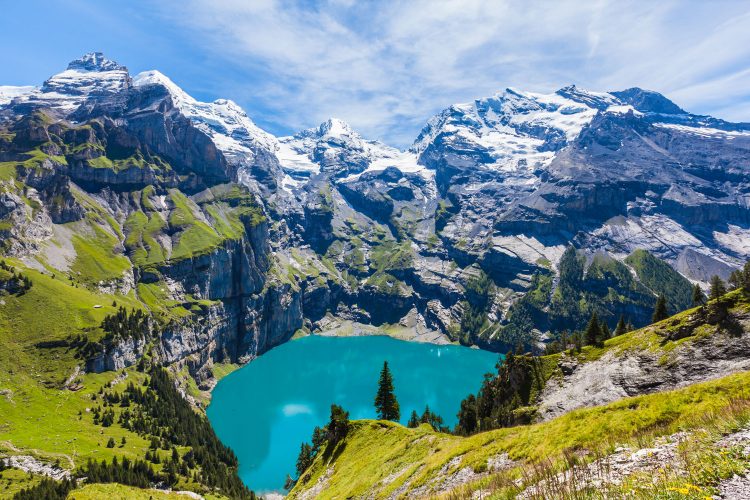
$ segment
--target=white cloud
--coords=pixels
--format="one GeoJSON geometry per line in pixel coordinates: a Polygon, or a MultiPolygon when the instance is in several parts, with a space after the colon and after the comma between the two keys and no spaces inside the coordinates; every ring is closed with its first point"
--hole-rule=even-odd
{"type": "Polygon", "coordinates": [[[248,112],[261,122],[283,124],[294,128],[311,127],[330,116],[339,116],[367,135],[406,147],[429,116],[450,104],[493,93],[507,86],[546,92],[572,82],[601,91],[639,86],[664,92],[686,108],[701,111],[726,110],[733,99],[748,99],[750,48],[750,4],[739,2],[671,2],[579,1],[541,2],[465,0],[356,3],[346,0],[330,0],[319,5],[268,0],[262,2],[191,0],[160,13],[199,36],[208,49],[231,65],[262,69],[264,80],[242,91],[248,112]]]}

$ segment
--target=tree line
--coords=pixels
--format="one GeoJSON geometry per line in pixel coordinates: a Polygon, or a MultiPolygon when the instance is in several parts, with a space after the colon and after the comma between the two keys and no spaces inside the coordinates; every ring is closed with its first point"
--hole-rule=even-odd
{"type": "Polygon", "coordinates": [[[23,295],[29,290],[30,290],[33,284],[32,280],[21,272],[17,272],[14,267],[7,264],[4,260],[0,260],[0,286],[0,290],[4,290],[11,294],[23,295]]]}

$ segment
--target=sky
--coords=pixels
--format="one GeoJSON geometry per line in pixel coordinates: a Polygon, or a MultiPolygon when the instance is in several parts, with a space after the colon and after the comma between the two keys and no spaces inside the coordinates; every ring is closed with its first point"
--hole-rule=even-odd
{"type": "Polygon", "coordinates": [[[156,68],[199,100],[232,99],[242,106],[258,125],[276,135],[287,135],[337,116],[366,137],[407,148],[430,117],[451,104],[488,96],[508,87],[537,92],[549,92],[570,84],[597,91],[618,90],[635,86],[659,91],[687,110],[735,121],[750,121],[750,0],[640,1],[429,0],[356,2],[352,0],[303,1],[243,0],[105,0],[0,0],[0,40],[3,48],[0,63],[0,85],[37,85],[84,53],[98,51],[128,67],[132,74],[156,68]]]}

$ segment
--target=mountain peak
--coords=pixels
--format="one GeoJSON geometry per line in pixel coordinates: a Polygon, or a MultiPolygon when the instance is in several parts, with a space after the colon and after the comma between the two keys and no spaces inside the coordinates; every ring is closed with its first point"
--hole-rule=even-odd
{"type": "Polygon", "coordinates": [[[634,87],[621,91],[609,92],[623,102],[631,105],[637,110],[645,113],[674,114],[687,114],[685,111],[663,95],[657,92],[636,87],[634,87]]]}
{"type": "Polygon", "coordinates": [[[322,137],[335,137],[348,136],[354,134],[349,124],[340,119],[331,117],[326,121],[321,124],[318,128],[319,135],[322,137]]]}
{"type": "Polygon", "coordinates": [[[127,68],[110,59],[106,58],[102,52],[90,52],[70,62],[67,68],[68,70],[91,71],[95,72],[114,71],[118,70],[123,71],[127,71],[127,68]]]}

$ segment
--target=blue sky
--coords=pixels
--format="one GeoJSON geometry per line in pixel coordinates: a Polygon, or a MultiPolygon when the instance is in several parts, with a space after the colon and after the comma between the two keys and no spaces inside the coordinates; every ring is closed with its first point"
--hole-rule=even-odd
{"type": "Polygon", "coordinates": [[[660,91],[686,109],[735,121],[750,121],[750,2],[742,0],[712,1],[490,1],[468,0],[449,2],[431,0],[355,2],[351,0],[331,0],[320,2],[216,0],[109,1],[0,0],[0,40],[3,46],[0,85],[38,84],[84,52],[100,51],[136,72],[157,68],[198,99],[230,98],[238,102],[259,125],[278,136],[316,125],[331,115],[344,119],[365,135],[403,148],[409,144],[430,116],[451,104],[493,94],[504,87],[547,92],[571,83],[594,90],[614,90],[637,86],[660,91]]]}

